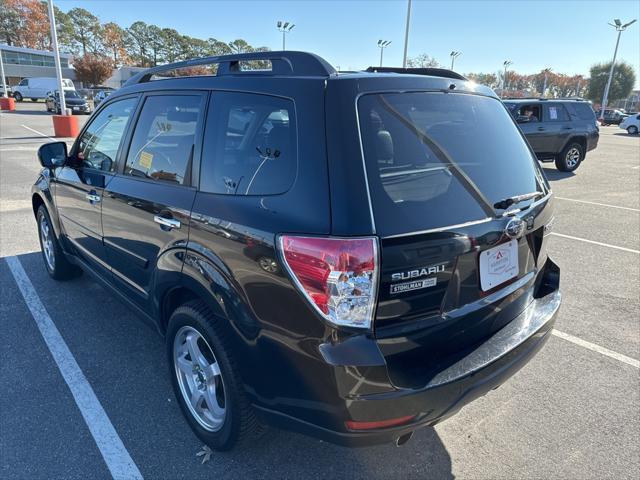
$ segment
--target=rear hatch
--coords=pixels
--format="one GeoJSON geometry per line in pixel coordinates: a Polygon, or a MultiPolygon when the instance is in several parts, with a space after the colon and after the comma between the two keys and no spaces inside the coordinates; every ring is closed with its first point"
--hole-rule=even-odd
{"type": "Polygon", "coordinates": [[[380,237],[381,271],[374,333],[386,359],[392,379],[398,386],[418,387],[439,371],[463,356],[518,315],[534,299],[537,272],[545,263],[544,229],[551,219],[549,186],[527,144],[502,103],[496,98],[476,94],[439,91],[365,94],[357,101],[360,130],[376,234],[380,237]]]}

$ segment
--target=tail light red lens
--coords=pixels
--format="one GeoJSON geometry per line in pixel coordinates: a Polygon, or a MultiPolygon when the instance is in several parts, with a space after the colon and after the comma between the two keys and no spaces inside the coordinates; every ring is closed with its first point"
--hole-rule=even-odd
{"type": "Polygon", "coordinates": [[[377,239],[373,237],[365,238],[355,238],[307,237],[288,235],[281,235],[279,239],[279,246],[287,268],[294,282],[314,308],[328,321],[339,326],[370,328],[374,311],[378,279],[378,258],[377,239]]]}

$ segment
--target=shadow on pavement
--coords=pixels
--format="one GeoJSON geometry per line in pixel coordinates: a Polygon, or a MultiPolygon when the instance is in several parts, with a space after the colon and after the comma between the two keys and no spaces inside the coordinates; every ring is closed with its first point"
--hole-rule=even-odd
{"type": "MultiPolygon", "coordinates": [[[[453,479],[451,457],[434,428],[420,428],[406,445],[399,448],[391,444],[354,449],[342,447],[290,432],[271,428],[260,439],[227,453],[215,452],[204,466],[196,455],[203,445],[190,430],[179,409],[170,384],[164,341],[158,334],[137,319],[131,311],[86,274],[67,282],[56,282],[46,274],[40,252],[19,255],[19,259],[45,307],[77,361],[143,476],[150,478],[346,478],[355,479],[424,478],[453,479]]],[[[91,466],[69,465],[74,468],[86,468],[91,466]]],[[[78,431],[84,431],[84,425],[78,425],[78,431]]],[[[52,438],[52,442],[65,440],[52,438]]],[[[79,432],[67,432],[75,436],[79,432]]]]}
{"type": "Polygon", "coordinates": [[[543,167],[542,168],[546,176],[550,181],[563,180],[569,178],[575,177],[575,172],[562,172],[558,170],[554,167],[543,167]]]}
{"type": "Polygon", "coordinates": [[[638,133],[634,134],[630,134],[625,131],[621,131],[613,134],[615,136],[621,136],[626,137],[637,138],[640,136],[638,133]]]}

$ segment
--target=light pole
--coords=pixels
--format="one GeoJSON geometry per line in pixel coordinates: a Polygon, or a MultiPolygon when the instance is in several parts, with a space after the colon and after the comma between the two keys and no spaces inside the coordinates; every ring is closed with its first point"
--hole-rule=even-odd
{"type": "Polygon", "coordinates": [[[543,70],[544,74],[544,79],[542,91],[542,97],[545,97],[546,87],[547,89],[548,75],[552,70],[551,68],[547,68],[543,70]]]}
{"type": "Polygon", "coordinates": [[[283,52],[286,48],[285,47],[285,37],[287,33],[288,33],[294,28],[295,24],[292,24],[288,22],[278,21],[277,24],[277,28],[281,33],[282,31],[282,48],[283,52]]]}
{"type": "Polygon", "coordinates": [[[377,44],[380,49],[380,65],[378,66],[382,67],[383,61],[383,53],[384,49],[390,45],[391,41],[382,40],[378,40],[377,44]]]}
{"type": "Polygon", "coordinates": [[[502,97],[503,99],[507,84],[507,70],[508,68],[513,62],[509,60],[505,60],[503,63],[504,68],[503,83],[501,95],[501,99],[502,97]]]}
{"type": "Polygon", "coordinates": [[[408,0],[406,19],[405,36],[404,42],[403,63],[402,67],[406,69],[407,63],[407,58],[408,44],[410,24],[411,8],[411,0],[408,0]]]}
{"type": "Polygon", "coordinates": [[[455,69],[454,68],[454,63],[456,58],[462,54],[462,52],[457,51],[453,51],[450,53],[451,61],[451,70],[455,69]]]}
{"type": "Polygon", "coordinates": [[[0,49],[0,68],[1,84],[3,87],[2,95],[0,95],[0,97],[9,97],[7,90],[7,85],[5,80],[4,63],[2,57],[2,52],[0,49]]]}
{"type": "Polygon", "coordinates": [[[615,28],[618,33],[614,54],[611,66],[607,83],[604,91],[601,109],[600,116],[601,121],[603,121],[609,93],[613,73],[621,34],[626,28],[636,22],[636,19],[623,25],[619,19],[614,19],[614,24],[608,23],[615,28]]]}
{"type": "Polygon", "coordinates": [[[57,37],[56,27],[54,13],[53,0],[48,0],[48,7],[50,22],[52,44],[55,62],[56,73],[57,77],[59,94],[60,110],[61,115],[66,115],[66,106],[62,76],[57,37]]]}

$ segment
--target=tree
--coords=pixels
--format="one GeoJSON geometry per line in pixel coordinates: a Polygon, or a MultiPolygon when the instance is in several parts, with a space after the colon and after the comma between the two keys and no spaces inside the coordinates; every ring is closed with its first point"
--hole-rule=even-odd
{"type": "Polygon", "coordinates": [[[161,53],[163,58],[169,63],[173,63],[181,59],[183,52],[187,49],[184,45],[184,38],[179,32],[174,29],[168,28],[164,28],[161,32],[162,40],[161,53]]]}
{"type": "Polygon", "coordinates": [[[244,40],[240,39],[236,39],[228,44],[232,54],[233,53],[247,53],[253,51],[252,47],[244,40]]]}
{"type": "Polygon", "coordinates": [[[113,61],[113,66],[116,67],[126,59],[126,48],[125,33],[123,29],[112,21],[102,26],[101,31],[101,41],[105,49],[111,57],[113,61]]]}
{"type": "Polygon", "coordinates": [[[72,8],[67,14],[73,26],[73,31],[72,38],[75,44],[75,51],[80,50],[83,56],[87,56],[87,51],[90,50],[94,53],[98,50],[96,41],[99,36],[100,24],[98,18],[83,8],[72,8]]]}
{"type": "Polygon", "coordinates": [[[425,53],[423,53],[416,56],[417,57],[412,57],[407,59],[407,66],[411,68],[436,68],[440,67],[440,65],[435,58],[431,57],[425,53]]]}
{"type": "Polygon", "coordinates": [[[132,58],[134,59],[134,63],[138,66],[145,67],[150,63],[148,55],[150,47],[150,38],[149,27],[144,21],[135,21],[126,31],[131,40],[133,52],[132,58]]]}
{"type": "Polygon", "coordinates": [[[23,20],[19,6],[19,2],[15,0],[3,0],[0,3],[0,41],[10,46],[18,46],[21,41],[20,36],[23,20]]]}
{"type": "Polygon", "coordinates": [[[10,45],[31,48],[46,48],[49,43],[49,20],[46,5],[37,0],[3,0],[0,4],[0,40],[10,45]]]}
{"type": "Polygon", "coordinates": [[[479,84],[485,85],[491,88],[496,88],[498,84],[498,75],[491,73],[469,73],[464,75],[471,80],[479,84]]]}
{"type": "Polygon", "coordinates": [[[214,38],[210,38],[207,40],[208,48],[208,55],[215,56],[223,55],[232,53],[230,46],[224,42],[218,40],[214,38]]]}
{"type": "Polygon", "coordinates": [[[80,81],[95,86],[100,85],[113,74],[113,62],[110,57],[87,54],[85,56],[75,59],[73,65],[76,72],[76,78],[80,81]]]}
{"type": "MultiPolygon", "coordinates": [[[[631,65],[623,61],[619,61],[615,66],[608,97],[609,101],[628,97],[632,90],[635,83],[636,77],[631,65]]],[[[592,66],[590,70],[590,77],[588,81],[587,98],[595,102],[602,102],[604,91],[608,79],[608,75],[611,67],[611,62],[604,64],[600,63],[592,66]]]]}

